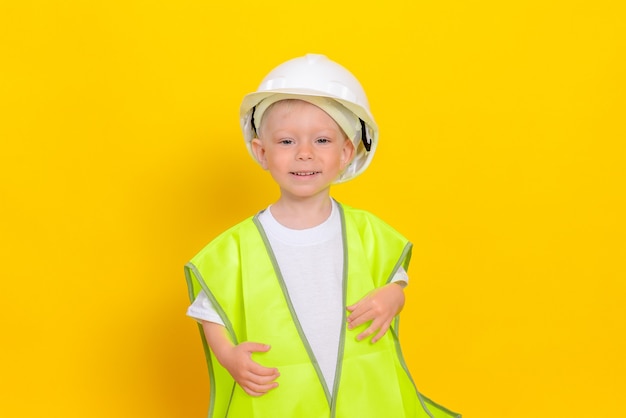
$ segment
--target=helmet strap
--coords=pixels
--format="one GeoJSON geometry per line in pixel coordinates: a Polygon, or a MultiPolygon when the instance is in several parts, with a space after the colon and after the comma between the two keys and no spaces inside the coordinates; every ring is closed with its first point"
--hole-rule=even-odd
{"type": "Polygon", "coordinates": [[[366,126],[363,120],[359,118],[361,125],[361,139],[364,146],[367,152],[369,152],[371,148],[371,138],[367,135],[367,131],[366,126]]]}
{"type": "Polygon", "coordinates": [[[254,116],[256,108],[256,106],[253,106],[251,112],[250,121],[252,130],[255,137],[258,137],[258,135],[254,120],[254,116]]]}

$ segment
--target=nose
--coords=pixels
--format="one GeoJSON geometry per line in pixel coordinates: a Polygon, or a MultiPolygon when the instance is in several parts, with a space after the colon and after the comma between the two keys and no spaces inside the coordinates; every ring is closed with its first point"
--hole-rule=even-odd
{"type": "Polygon", "coordinates": [[[307,160],[312,159],[313,155],[312,152],[311,145],[307,143],[300,143],[297,149],[296,158],[299,160],[307,160]]]}

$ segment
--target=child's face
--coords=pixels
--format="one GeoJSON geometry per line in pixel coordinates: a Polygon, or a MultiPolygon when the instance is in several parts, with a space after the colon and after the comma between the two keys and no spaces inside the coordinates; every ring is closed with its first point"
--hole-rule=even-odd
{"type": "Polygon", "coordinates": [[[333,119],[321,109],[307,102],[298,100],[291,100],[287,102],[278,102],[265,114],[259,134],[260,138],[252,140],[252,149],[264,169],[268,170],[281,189],[281,196],[299,198],[311,197],[323,193],[328,194],[330,186],[351,160],[354,149],[352,142],[346,139],[344,133],[333,119]]]}

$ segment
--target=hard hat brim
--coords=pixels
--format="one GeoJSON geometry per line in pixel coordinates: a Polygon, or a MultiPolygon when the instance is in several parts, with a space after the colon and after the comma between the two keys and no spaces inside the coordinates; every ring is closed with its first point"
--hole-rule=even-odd
{"type": "Polygon", "coordinates": [[[324,97],[333,99],[340,103],[347,108],[366,123],[373,132],[378,132],[378,128],[371,114],[363,107],[351,102],[348,98],[339,96],[316,90],[297,88],[299,89],[289,88],[283,88],[250,93],[244,96],[240,109],[240,118],[245,118],[249,111],[264,99],[275,94],[285,94],[294,96],[296,99],[300,96],[305,96],[324,97]]]}

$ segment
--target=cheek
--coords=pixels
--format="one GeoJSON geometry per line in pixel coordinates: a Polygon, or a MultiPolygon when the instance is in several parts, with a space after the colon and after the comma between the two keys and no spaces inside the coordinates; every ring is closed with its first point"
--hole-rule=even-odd
{"type": "Polygon", "coordinates": [[[265,168],[270,167],[274,167],[283,166],[287,163],[288,157],[288,156],[283,153],[270,153],[265,155],[264,164],[265,168]]]}

